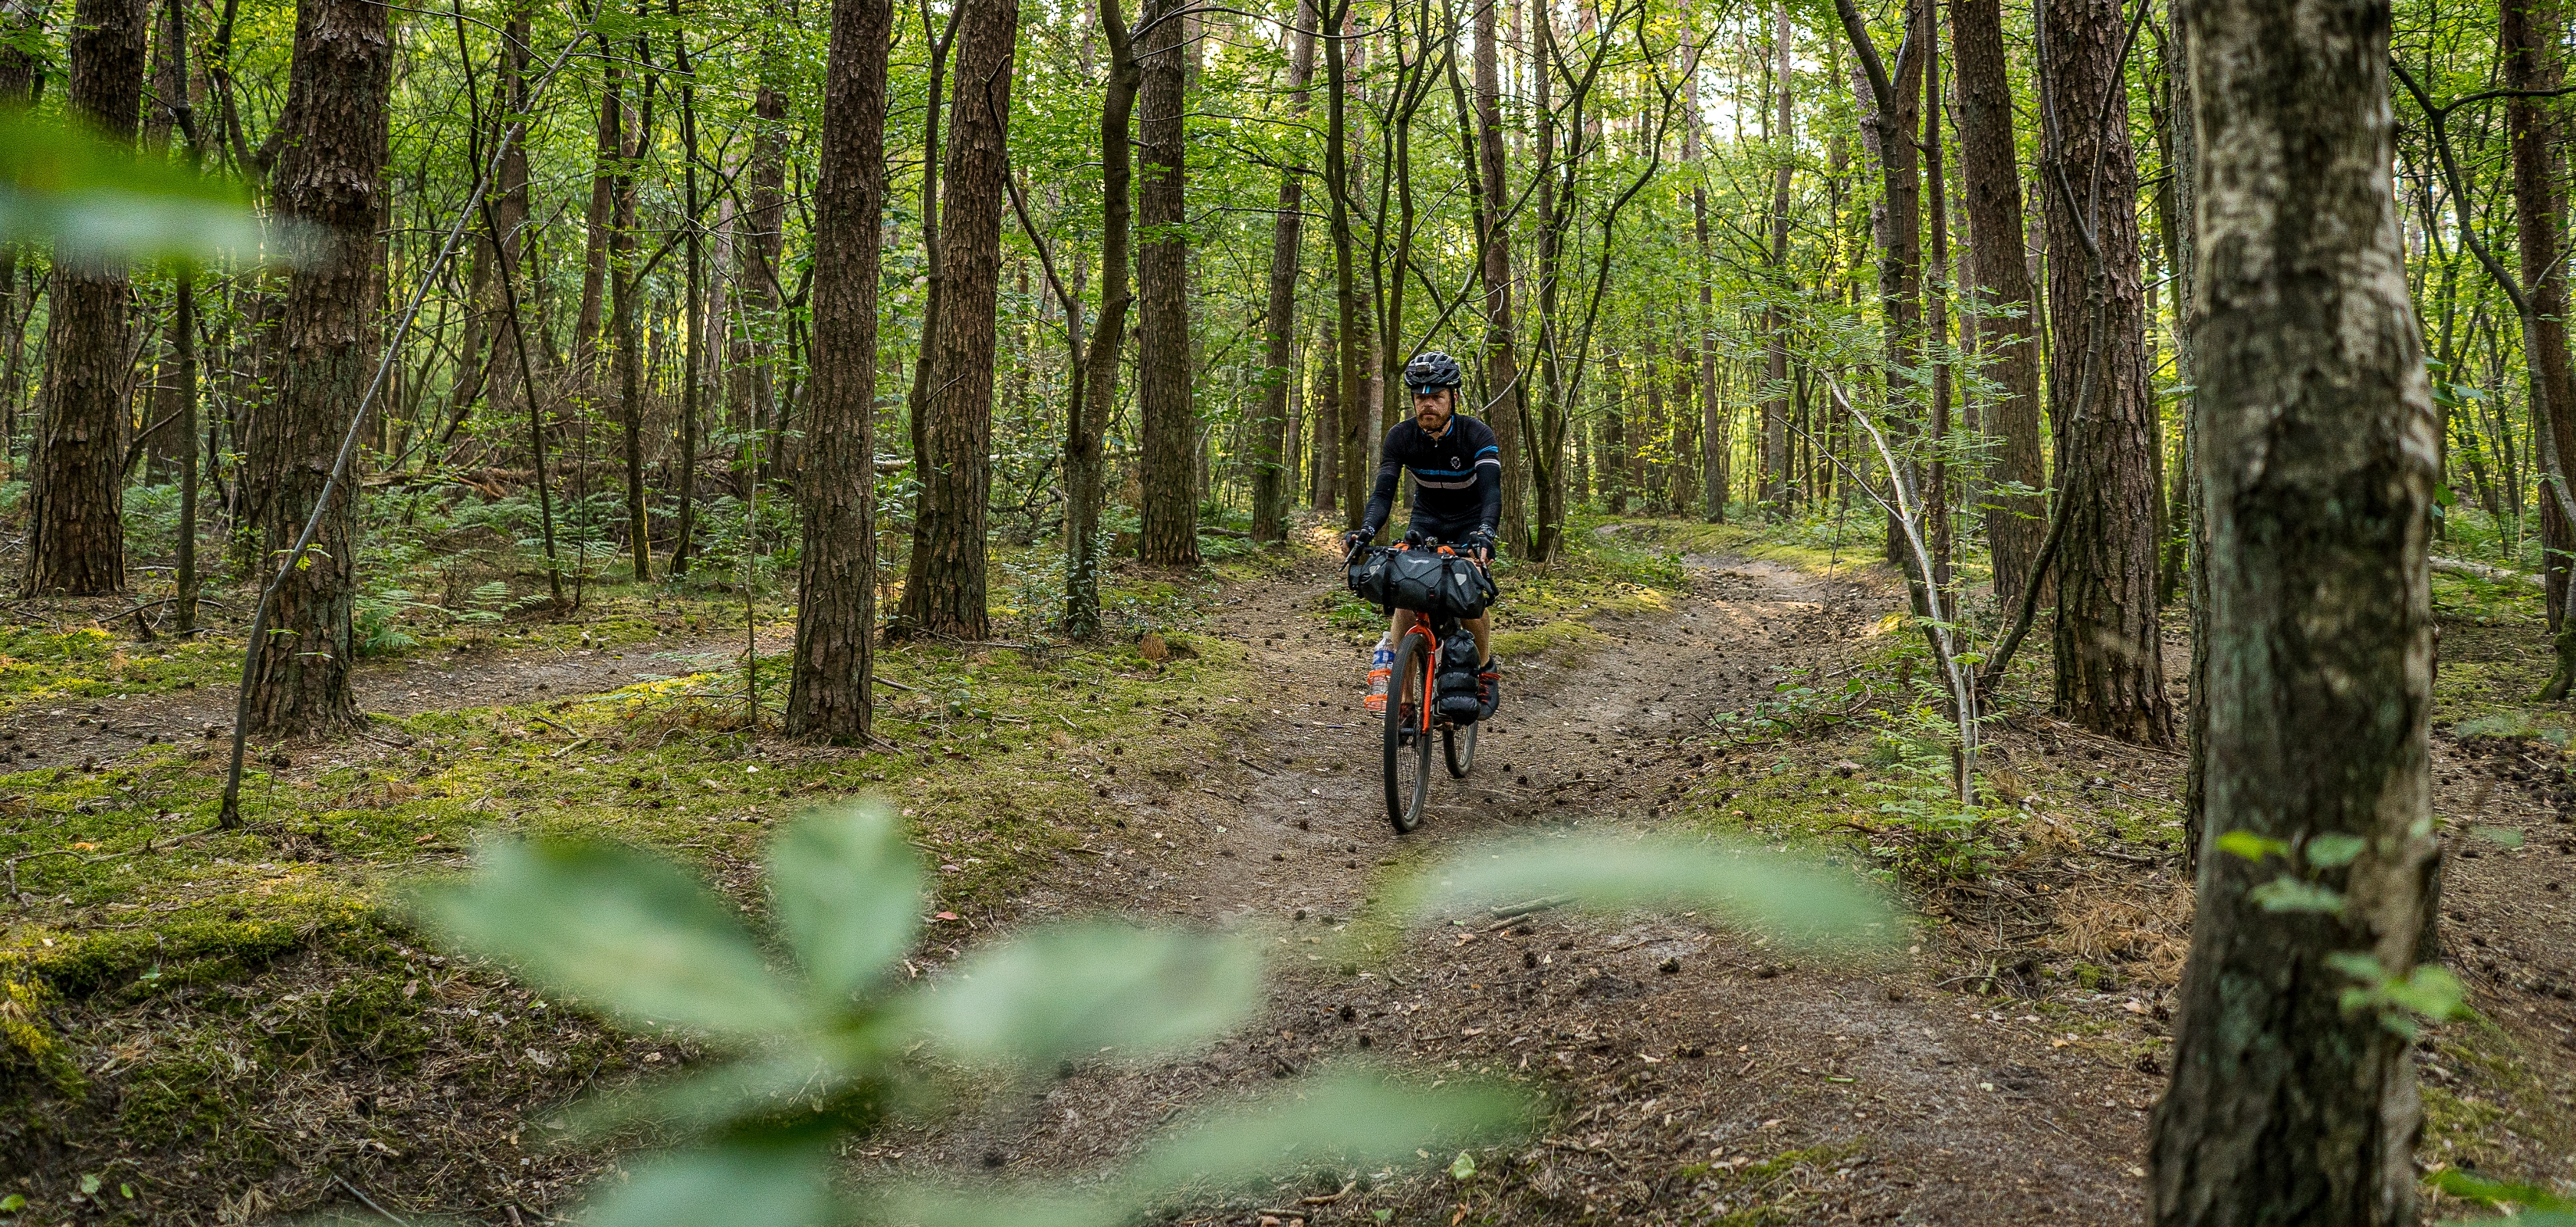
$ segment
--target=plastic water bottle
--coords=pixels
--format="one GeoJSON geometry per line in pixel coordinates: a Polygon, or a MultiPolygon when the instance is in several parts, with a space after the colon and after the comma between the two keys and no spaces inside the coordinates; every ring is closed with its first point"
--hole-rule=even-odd
{"type": "Polygon", "coordinates": [[[1382,634],[1373,652],[1364,704],[1366,711],[1381,713],[1385,711],[1393,660],[1392,631],[1382,634]]]}

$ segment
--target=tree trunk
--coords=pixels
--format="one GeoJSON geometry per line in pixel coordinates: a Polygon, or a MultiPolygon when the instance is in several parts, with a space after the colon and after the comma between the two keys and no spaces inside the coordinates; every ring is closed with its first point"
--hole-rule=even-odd
{"type": "MultiPolygon", "coordinates": [[[[2557,463],[2541,466],[2539,480],[2549,486],[2564,485],[2566,466],[2576,454],[2576,377],[2571,377],[2567,324],[2568,284],[2560,246],[2564,201],[2559,188],[2563,165],[2555,102],[2519,96],[2505,102],[2512,171],[2520,274],[2526,300],[2524,319],[2528,390],[2537,428],[2548,432],[2549,450],[2534,449],[2557,463]]],[[[2540,92],[2556,88],[2564,76],[2555,51],[2564,23],[2554,0],[2500,0],[2498,8],[2500,55],[2506,87],[2540,92]]],[[[2570,525],[2555,493],[2544,488],[2541,497],[2546,622],[2555,639],[2555,669],[2540,697],[2551,702],[2565,698],[2576,679],[2576,627],[2566,615],[2568,585],[2576,579],[2569,552],[2576,549],[2576,525],[2570,525]]]]}
{"type": "Polygon", "coordinates": [[[1772,301],[1765,305],[1763,325],[1766,342],[1767,377],[1761,402],[1763,432],[1762,499],[1771,504],[1774,514],[1785,513],[1790,500],[1790,477],[1788,326],[1777,300],[1793,293],[1787,265],[1791,224],[1794,153],[1792,73],[1792,35],[1786,0],[1776,0],[1772,75],[1773,113],[1767,117],[1769,152],[1774,163],[1769,256],[1772,301]]]}
{"type": "MultiPolygon", "coordinates": [[[[89,595],[119,592],[124,588],[123,466],[128,420],[123,391],[128,364],[130,283],[123,267],[88,262],[58,249],[53,274],[45,353],[45,405],[32,446],[23,593],[89,595]]],[[[136,136],[146,64],[148,9],[145,0],[79,0],[68,37],[70,60],[68,111],[94,132],[128,143],[136,136]]]]}
{"type": "MultiPolygon", "coordinates": [[[[650,517],[643,477],[642,433],[644,406],[642,337],[639,320],[642,269],[636,267],[637,165],[649,145],[653,82],[649,68],[644,78],[637,133],[630,148],[620,136],[621,153],[613,179],[613,206],[609,230],[610,326],[613,335],[624,470],[624,490],[633,581],[640,585],[652,581],[650,517]]],[[[649,65],[650,61],[640,54],[636,58],[649,65]]]]}
{"type": "Polygon", "coordinates": [[[1328,8],[1328,23],[1344,35],[1327,54],[1327,108],[1326,173],[1330,204],[1330,231],[1334,252],[1336,299],[1336,354],[1340,492],[1347,528],[1358,529],[1364,515],[1370,468],[1366,429],[1369,419],[1365,384],[1363,346],[1350,212],[1352,157],[1347,136],[1350,57],[1357,49],[1350,0],[1338,0],[1328,8]]]}
{"type": "MultiPolygon", "coordinates": [[[[1302,233],[1303,181],[1300,171],[1281,172],[1274,230],[1266,318],[1266,364],[1261,415],[1253,430],[1253,539],[1271,541],[1285,539],[1295,461],[1289,446],[1289,420],[1292,397],[1291,374],[1296,318],[1296,286],[1302,233]]],[[[1306,115],[1315,54],[1314,23],[1316,16],[1314,0],[1297,0],[1292,21],[1295,28],[1289,77],[1290,115],[1301,123],[1306,115]]]]}
{"type": "Polygon", "coordinates": [[[1129,276],[1131,151],[1131,117],[1140,83],[1120,0],[1099,0],[1099,22],[1111,52],[1099,129],[1103,169],[1100,307],[1086,352],[1081,412],[1067,427],[1066,460],[1068,502],[1065,526],[1066,577],[1065,634],[1074,639],[1091,639],[1100,629],[1098,516],[1105,497],[1104,435],[1114,411],[1116,381],[1131,299],[1129,276]]]}
{"type": "Polygon", "coordinates": [[[675,577],[686,573],[692,551],[696,511],[696,467],[705,376],[704,258],[697,165],[699,159],[693,70],[686,46],[688,31],[676,0],[671,0],[674,65],[680,79],[684,225],[683,365],[679,435],[678,512],[669,570],[675,577]]]}
{"type": "Polygon", "coordinates": [[[1999,0],[1953,0],[1951,13],[1958,133],[1976,300],[1970,312],[1977,323],[1976,347],[1995,391],[1979,412],[1984,431],[1996,440],[1982,500],[1998,603],[2009,610],[2019,598],[2046,533],[2045,472],[2040,430],[2039,374],[2034,291],[2025,257],[2020,175],[1999,0]]]}
{"type": "Polygon", "coordinates": [[[961,0],[940,244],[944,299],[937,331],[933,385],[916,466],[921,485],[909,568],[900,614],[904,630],[969,640],[988,638],[986,546],[1001,217],[1005,198],[1007,124],[1019,12],[1018,0],[961,0]]]}
{"type": "Polygon", "coordinates": [[[925,0],[919,5],[925,38],[929,39],[928,83],[925,93],[920,219],[922,228],[926,283],[911,389],[907,402],[909,442],[918,466],[923,449],[938,333],[946,289],[946,276],[940,245],[942,87],[958,26],[965,14],[965,5],[953,3],[945,29],[934,38],[929,35],[931,12],[925,0]]]}
{"type": "Polygon", "coordinates": [[[616,57],[602,57],[602,82],[595,134],[594,173],[586,217],[583,283],[574,337],[573,364],[575,376],[584,387],[594,386],[598,378],[597,353],[603,300],[609,268],[613,214],[616,206],[618,174],[625,157],[622,130],[622,70],[616,57]]]}
{"type": "Polygon", "coordinates": [[[1187,104],[1183,65],[1186,27],[1180,4],[1162,0],[1146,8],[1146,32],[1136,52],[1142,76],[1138,124],[1144,171],[1138,219],[1146,233],[1138,254],[1138,285],[1141,301],[1138,331],[1137,397],[1142,429],[1139,559],[1155,566],[1193,566],[1200,560],[1196,532],[1198,505],[1195,459],[1197,426],[1192,400],[1187,273],[1184,112],[1187,104]]]}
{"type": "MultiPolygon", "coordinates": [[[[737,272],[728,300],[736,319],[728,344],[728,411],[737,426],[763,432],[778,429],[778,410],[774,374],[783,293],[779,269],[785,238],[785,183],[787,103],[777,81],[765,81],[754,91],[752,112],[754,129],[743,179],[746,189],[742,211],[736,215],[733,240],[737,272]]],[[[763,46],[763,72],[784,73],[774,47],[763,46]]]]}
{"type": "MultiPolygon", "coordinates": [[[[371,319],[379,254],[377,231],[388,210],[383,181],[393,49],[387,8],[364,0],[304,0],[299,4],[282,143],[270,193],[279,217],[309,227],[301,261],[291,274],[278,330],[285,368],[274,404],[256,418],[247,449],[252,470],[244,478],[276,492],[261,557],[274,566],[292,549],[333,471],[336,454],[373,373],[376,338],[371,319]]],[[[357,473],[333,485],[312,549],[278,583],[268,635],[249,678],[246,730],[252,736],[331,736],[345,733],[361,721],[350,686],[355,578],[357,473]]]]}
{"type": "Polygon", "coordinates": [[[2168,1093],[2155,1112],[2150,1141],[2150,1219],[2161,1227],[2266,1223],[2412,1224],[2417,1221],[2412,1153],[2422,1116],[2407,1052],[2412,1020],[2344,1000],[2369,962],[2403,978],[2412,967],[2428,863],[2431,616],[2426,567],[2435,421],[2390,187],[2393,127],[2388,91],[2389,6],[2382,0],[2193,0],[2184,10],[2199,140],[2199,284],[2190,325],[2197,353],[2213,645],[2206,783],[2210,819],[2168,1093]],[[2267,909],[2257,889],[2289,876],[2340,894],[2340,911],[2267,909]],[[2215,850],[2217,837],[2237,831],[2279,843],[2259,859],[2215,850]]]}
{"type": "Polygon", "coordinates": [[[2172,745],[2176,726],[2164,679],[2156,587],[2159,554],[2154,528],[2161,494],[2154,480],[2154,401],[2147,384],[2134,155],[2119,67],[2128,25],[2118,0],[2045,0],[2042,17],[2047,104],[2053,113],[2043,167],[2050,284],[2050,403],[2068,408],[2053,417],[2060,452],[2058,514],[2067,518],[2056,562],[2058,613],[2054,628],[2055,707],[2059,715],[2093,731],[2151,745],[2172,745]]]}
{"type": "Polygon", "coordinates": [[[885,194],[884,142],[891,0],[837,0],[832,17],[813,229],[817,252],[812,304],[814,351],[807,405],[807,441],[798,490],[802,527],[797,637],[784,725],[789,736],[835,742],[863,741],[870,736],[876,587],[873,436],[881,220],[885,194]]]}
{"type": "Polygon", "coordinates": [[[1501,463],[1502,499],[1501,539],[1517,548],[1526,548],[1528,528],[1524,484],[1523,435],[1527,418],[1528,392],[1518,367],[1513,309],[1513,266],[1507,214],[1511,208],[1504,134],[1495,5],[1502,0],[1477,0],[1473,65],[1480,202],[1476,218],[1482,246],[1480,275],[1485,315],[1485,379],[1488,401],[1481,413],[1496,434],[1501,463]]]}
{"type": "MultiPolygon", "coordinates": [[[[1888,72],[1850,0],[1837,0],[1839,15],[1860,62],[1867,102],[1874,108],[1862,125],[1865,144],[1880,166],[1883,196],[1873,215],[1874,242],[1879,251],[1878,286],[1885,329],[1883,366],[1889,425],[1901,429],[1911,416],[1900,408],[1915,397],[1906,387],[1919,365],[1921,341],[1920,158],[1915,136],[1921,106],[1923,57],[1919,49],[1921,8],[1907,6],[1907,34],[1893,73],[1888,72]]],[[[1889,563],[1910,572],[1914,565],[1897,519],[1889,516],[1883,553],[1889,563]]]]}

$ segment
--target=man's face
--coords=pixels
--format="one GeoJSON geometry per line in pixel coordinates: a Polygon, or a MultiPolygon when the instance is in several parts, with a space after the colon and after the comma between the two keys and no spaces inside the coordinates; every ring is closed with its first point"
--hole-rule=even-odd
{"type": "Polygon", "coordinates": [[[1445,428],[1453,413],[1454,389],[1434,388],[1427,390],[1416,389],[1413,394],[1413,404],[1418,427],[1428,433],[1437,434],[1445,428]]]}

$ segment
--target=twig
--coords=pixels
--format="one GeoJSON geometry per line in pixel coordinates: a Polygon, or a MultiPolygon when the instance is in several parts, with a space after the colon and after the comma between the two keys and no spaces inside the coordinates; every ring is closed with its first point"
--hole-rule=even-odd
{"type": "Polygon", "coordinates": [[[1573,901],[1573,895],[1557,895],[1530,900],[1522,903],[1489,909],[1489,913],[1498,919],[1510,920],[1561,907],[1573,901]]]}
{"type": "Polygon", "coordinates": [[[335,1170],[331,1173],[334,1181],[360,1201],[366,1207],[399,1227],[410,1227],[408,1221],[392,1213],[377,1203],[363,1191],[349,1181],[335,1170]]]}

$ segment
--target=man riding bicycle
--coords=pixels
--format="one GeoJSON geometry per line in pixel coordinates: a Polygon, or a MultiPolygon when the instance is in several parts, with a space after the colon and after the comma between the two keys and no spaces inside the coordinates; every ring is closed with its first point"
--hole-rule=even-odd
{"type": "MultiPolygon", "coordinates": [[[[1414,415],[1389,430],[1381,450],[1381,463],[1361,527],[1343,538],[1346,553],[1375,538],[1390,516],[1400,471],[1410,468],[1415,480],[1410,523],[1411,531],[1487,562],[1493,555],[1502,502],[1501,460],[1497,438],[1487,423],[1456,413],[1462,374],[1456,359],[1433,349],[1415,356],[1406,366],[1403,379],[1411,393],[1414,415]]],[[[1499,670],[1490,648],[1491,611],[1460,623],[1471,632],[1477,651],[1480,695],[1490,711],[1499,670]]],[[[1414,624],[1419,615],[1400,608],[1392,613],[1390,635],[1399,640],[1414,624]]]]}

